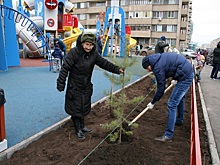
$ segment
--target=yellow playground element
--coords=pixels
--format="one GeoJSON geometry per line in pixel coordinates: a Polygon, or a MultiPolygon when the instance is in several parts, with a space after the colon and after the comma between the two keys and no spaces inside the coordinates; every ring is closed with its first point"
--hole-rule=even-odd
{"type": "Polygon", "coordinates": [[[67,48],[67,52],[69,52],[70,48],[71,50],[72,44],[72,43],[76,41],[78,37],[82,32],[79,28],[74,28],[70,26],[65,26],[62,28],[66,31],[69,31],[70,32],[70,36],[63,39],[63,41],[67,48]]]}
{"type": "Polygon", "coordinates": [[[137,42],[135,39],[131,38],[130,39],[130,44],[128,46],[129,49],[134,48],[136,46],[137,42]]]}
{"type": "MultiPolygon", "coordinates": [[[[128,56],[129,56],[131,55],[131,51],[130,50],[136,46],[137,42],[135,39],[131,38],[130,34],[126,34],[126,39],[128,44],[127,51],[128,56]]],[[[109,42],[108,30],[109,29],[105,30],[104,35],[102,39],[104,40],[104,42],[102,50],[102,55],[104,52],[105,48],[107,44],[107,42],[109,42]]]]}

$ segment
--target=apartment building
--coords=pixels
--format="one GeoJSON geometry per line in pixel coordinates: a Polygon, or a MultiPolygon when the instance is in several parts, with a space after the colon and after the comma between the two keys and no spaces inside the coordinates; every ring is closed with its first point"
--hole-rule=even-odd
{"type": "MultiPolygon", "coordinates": [[[[127,26],[128,24],[131,28],[131,37],[137,40],[137,42],[141,43],[144,45],[155,45],[157,41],[162,35],[166,36],[167,42],[178,49],[184,48],[188,48],[188,44],[190,43],[191,39],[192,30],[193,28],[191,19],[192,13],[192,0],[119,0],[119,4],[123,9],[125,13],[125,21],[127,26]]],[[[75,5],[75,9],[74,13],[78,18],[80,22],[84,27],[84,28],[95,29],[97,20],[101,14],[105,13],[106,9],[111,6],[111,0],[68,0],[75,5]]]]}

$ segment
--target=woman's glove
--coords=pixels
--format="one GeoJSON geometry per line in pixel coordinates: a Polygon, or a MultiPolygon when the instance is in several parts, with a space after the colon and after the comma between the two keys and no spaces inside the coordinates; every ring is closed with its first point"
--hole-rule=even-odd
{"type": "Polygon", "coordinates": [[[57,83],[57,90],[60,92],[64,91],[65,87],[65,83],[64,85],[59,83],[57,83]]]}
{"type": "Polygon", "coordinates": [[[60,86],[57,86],[57,90],[60,92],[64,91],[64,88],[60,86]]]}
{"type": "Polygon", "coordinates": [[[150,104],[149,102],[147,106],[149,109],[153,109],[154,105],[154,103],[153,105],[150,101],[150,104]]]}
{"type": "Polygon", "coordinates": [[[172,79],[171,84],[176,85],[177,84],[177,80],[173,80],[172,79]]]}

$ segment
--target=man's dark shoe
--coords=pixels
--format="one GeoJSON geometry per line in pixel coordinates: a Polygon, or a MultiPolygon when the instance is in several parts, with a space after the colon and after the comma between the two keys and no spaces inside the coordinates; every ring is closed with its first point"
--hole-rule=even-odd
{"type": "Polygon", "coordinates": [[[184,124],[182,123],[175,123],[176,126],[182,126],[184,124]]]}
{"type": "Polygon", "coordinates": [[[74,134],[76,135],[77,139],[81,140],[85,139],[85,137],[82,131],[80,130],[74,134]]]}
{"type": "Polygon", "coordinates": [[[92,130],[86,127],[84,127],[83,129],[82,127],[82,132],[85,133],[92,133],[92,130]]]}
{"type": "Polygon", "coordinates": [[[155,139],[156,141],[167,142],[172,142],[172,139],[168,138],[168,137],[164,135],[160,137],[156,137],[155,139]]]}

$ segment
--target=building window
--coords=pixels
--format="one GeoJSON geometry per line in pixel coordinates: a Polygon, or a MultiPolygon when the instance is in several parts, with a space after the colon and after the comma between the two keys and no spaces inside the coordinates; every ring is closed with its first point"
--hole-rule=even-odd
{"type": "Polygon", "coordinates": [[[177,32],[177,25],[152,25],[152,31],[157,32],[177,32]]]}
{"type": "Polygon", "coordinates": [[[78,16],[79,20],[86,20],[86,14],[79,14],[79,18],[78,16]]]}
{"type": "Polygon", "coordinates": [[[156,31],[161,32],[162,30],[162,25],[156,25],[156,31]]]}
{"type": "Polygon", "coordinates": [[[107,4],[104,2],[97,2],[96,4],[96,8],[97,7],[105,6],[107,4]]]}
{"type": "Polygon", "coordinates": [[[127,1],[128,1],[129,4],[131,5],[139,5],[152,4],[152,0],[130,0],[130,3],[129,2],[129,0],[124,0],[127,1]]]}
{"type": "Polygon", "coordinates": [[[131,29],[131,30],[136,31],[146,31],[150,30],[151,26],[149,25],[139,25],[135,24],[137,25],[130,25],[131,29]]]}
{"type": "Polygon", "coordinates": [[[168,14],[168,18],[174,18],[174,11],[169,11],[168,14]]]}
{"type": "Polygon", "coordinates": [[[96,19],[98,16],[98,14],[89,14],[89,19],[96,19]]]}
{"type": "Polygon", "coordinates": [[[175,25],[167,25],[167,32],[177,32],[177,26],[175,25]]]}
{"type": "Polygon", "coordinates": [[[87,3],[80,3],[80,8],[88,8],[88,7],[87,3]]]}
{"type": "Polygon", "coordinates": [[[125,12],[125,16],[124,14],[125,19],[129,18],[129,12],[125,12]]]}
{"type": "Polygon", "coordinates": [[[176,39],[166,39],[166,42],[170,44],[170,45],[175,47],[176,45],[176,39]]]}
{"type": "Polygon", "coordinates": [[[178,17],[178,11],[163,11],[165,12],[159,11],[153,11],[153,18],[173,18],[177,19],[178,17]]]}
{"type": "Polygon", "coordinates": [[[161,11],[153,11],[153,18],[163,18],[163,12],[161,11]]]}
{"type": "Polygon", "coordinates": [[[75,9],[80,8],[80,3],[76,3],[75,5],[74,3],[74,7],[77,8],[75,9]]]}
{"type": "Polygon", "coordinates": [[[109,1],[106,1],[106,6],[109,6],[107,7],[111,6],[111,1],[107,0],[109,1]]]}
{"type": "Polygon", "coordinates": [[[127,0],[121,0],[120,3],[121,6],[125,6],[129,5],[129,1],[127,0]]]}
{"type": "Polygon", "coordinates": [[[158,38],[152,38],[151,40],[151,44],[154,45],[156,45],[158,40],[158,38]]]}
{"type": "Polygon", "coordinates": [[[151,11],[142,11],[138,12],[129,12],[129,17],[132,18],[151,18],[151,11]]]}
{"type": "Polygon", "coordinates": [[[166,4],[164,5],[169,4],[179,4],[179,0],[153,0],[153,4],[166,4]]]}
{"type": "Polygon", "coordinates": [[[143,17],[147,18],[151,18],[151,11],[145,11],[147,12],[143,12],[143,17]]]}

